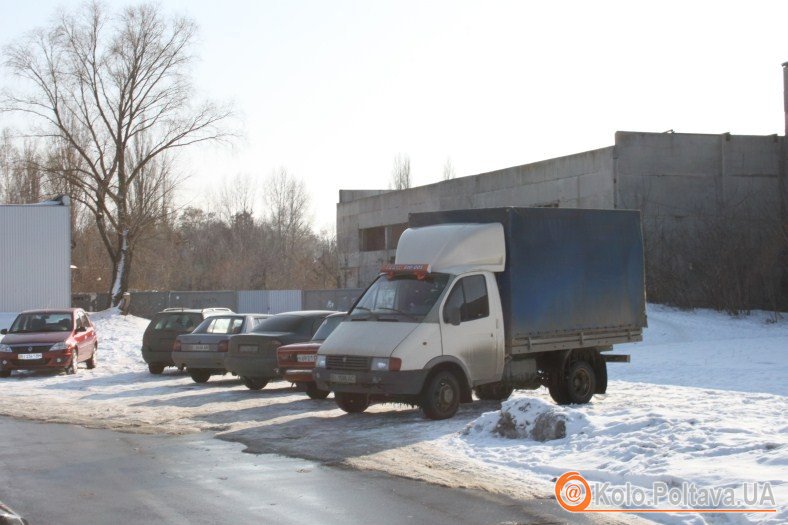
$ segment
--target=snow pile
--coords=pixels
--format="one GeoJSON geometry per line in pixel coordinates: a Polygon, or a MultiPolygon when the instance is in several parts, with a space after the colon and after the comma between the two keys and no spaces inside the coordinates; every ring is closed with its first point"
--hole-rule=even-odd
{"type": "Polygon", "coordinates": [[[587,419],[581,411],[571,407],[558,406],[551,402],[543,399],[526,398],[508,400],[503,403],[500,411],[486,413],[466,427],[462,434],[466,436],[495,435],[510,439],[529,439],[541,442],[564,438],[569,434],[581,433],[587,425],[587,419]]]}
{"type": "Polygon", "coordinates": [[[130,315],[124,316],[119,314],[116,308],[107,310],[89,315],[96,328],[99,339],[99,361],[101,365],[97,373],[101,375],[111,375],[126,372],[142,371],[147,370],[141,356],[142,336],[150,320],[130,315]]]}

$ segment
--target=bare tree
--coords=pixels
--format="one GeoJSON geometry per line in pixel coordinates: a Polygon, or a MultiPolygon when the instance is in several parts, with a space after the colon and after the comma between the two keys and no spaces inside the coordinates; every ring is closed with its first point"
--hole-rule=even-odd
{"type": "Polygon", "coordinates": [[[162,184],[173,171],[168,152],[200,142],[219,140],[229,135],[221,127],[231,114],[231,110],[208,102],[195,106],[189,102],[193,91],[189,71],[192,58],[190,51],[197,30],[195,23],[184,16],[166,20],[157,5],[145,4],[128,7],[115,16],[106,13],[100,3],[90,3],[73,13],[62,12],[51,26],[33,31],[25,38],[4,49],[5,66],[32,87],[28,93],[7,93],[0,108],[24,113],[38,118],[41,125],[38,136],[56,137],[78,153],[80,162],[61,175],[82,190],[81,201],[93,213],[99,235],[112,263],[112,286],[113,304],[117,304],[128,286],[134,248],[147,229],[168,208],[164,205],[173,185],[162,184]]]}
{"type": "Polygon", "coordinates": [[[280,242],[283,249],[291,249],[309,230],[309,206],[310,200],[305,183],[289,174],[286,168],[280,168],[269,177],[265,185],[265,201],[269,209],[268,220],[276,241],[280,242]]]}
{"type": "Polygon", "coordinates": [[[236,215],[243,214],[253,215],[255,204],[258,194],[253,177],[248,174],[236,174],[235,176],[223,179],[218,189],[210,200],[211,207],[216,211],[221,219],[229,223],[236,215]]]}
{"type": "Polygon", "coordinates": [[[21,141],[14,138],[10,130],[4,129],[0,137],[0,201],[20,204],[40,202],[47,192],[45,174],[41,166],[42,153],[37,145],[29,139],[21,141]]]}
{"type": "Polygon", "coordinates": [[[455,171],[452,163],[450,158],[447,159],[443,167],[443,181],[454,179],[455,177],[455,171]]]}
{"type": "Polygon", "coordinates": [[[400,154],[395,157],[392,173],[391,187],[396,190],[406,189],[411,187],[411,169],[409,156],[402,154],[400,154]]]}

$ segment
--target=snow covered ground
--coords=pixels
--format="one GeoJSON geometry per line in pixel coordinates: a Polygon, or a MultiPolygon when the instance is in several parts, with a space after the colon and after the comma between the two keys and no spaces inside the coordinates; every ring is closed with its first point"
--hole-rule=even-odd
{"type": "MultiPolygon", "coordinates": [[[[204,385],[195,385],[188,376],[174,372],[151,376],[138,353],[146,320],[104,312],[91,316],[99,329],[99,366],[94,370],[81,369],[76,376],[25,373],[0,381],[0,415],[74,423],[136,432],[171,433],[214,431],[221,438],[245,443],[251,451],[276,452],[394,473],[452,486],[477,487],[518,497],[552,497],[553,480],[568,470],[580,471],[589,482],[609,482],[613,488],[628,482],[637,487],[650,487],[655,480],[678,486],[684,481],[704,486],[737,486],[743,481],[771,481],[779,510],[777,515],[662,514],[647,517],[662,523],[784,523],[788,520],[788,321],[760,312],[739,319],[708,311],[685,312],[650,304],[645,343],[618,346],[617,353],[632,353],[632,364],[611,364],[608,393],[581,407],[557,407],[544,390],[517,392],[505,403],[479,402],[463,406],[455,419],[439,422],[424,421],[416,408],[380,404],[359,415],[347,415],[336,408],[332,400],[313,401],[279,381],[258,392],[251,392],[230,376],[216,377],[204,385]],[[516,427],[548,412],[567,419],[567,436],[562,439],[540,442],[525,437],[510,439],[494,431],[502,416],[516,427]]],[[[638,520],[630,515],[615,515],[616,520],[638,520]]],[[[599,522],[609,522],[613,515],[602,515],[599,522]]]]}

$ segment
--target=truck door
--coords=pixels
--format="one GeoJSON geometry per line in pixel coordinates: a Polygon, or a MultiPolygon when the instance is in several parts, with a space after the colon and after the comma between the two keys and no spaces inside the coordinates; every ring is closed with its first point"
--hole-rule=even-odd
{"type": "Polygon", "coordinates": [[[498,373],[498,338],[495,316],[490,315],[490,296],[484,274],[475,274],[462,277],[455,282],[442,307],[441,322],[441,333],[444,355],[452,355],[464,362],[470,373],[472,382],[496,381],[501,379],[498,373]],[[452,311],[456,312],[452,320],[452,311]],[[460,313],[457,319],[457,309],[460,313]]]}

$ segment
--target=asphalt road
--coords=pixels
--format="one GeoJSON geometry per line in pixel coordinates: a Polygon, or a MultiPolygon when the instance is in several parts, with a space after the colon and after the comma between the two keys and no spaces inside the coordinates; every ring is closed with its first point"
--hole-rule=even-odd
{"type": "Polygon", "coordinates": [[[31,525],[150,524],[353,524],[357,523],[392,524],[495,524],[587,522],[582,518],[564,513],[553,500],[520,502],[482,492],[446,488],[378,473],[354,471],[281,456],[244,454],[241,446],[200,435],[174,437],[127,434],[67,425],[32,423],[0,417],[0,500],[28,519],[31,525]]]}

